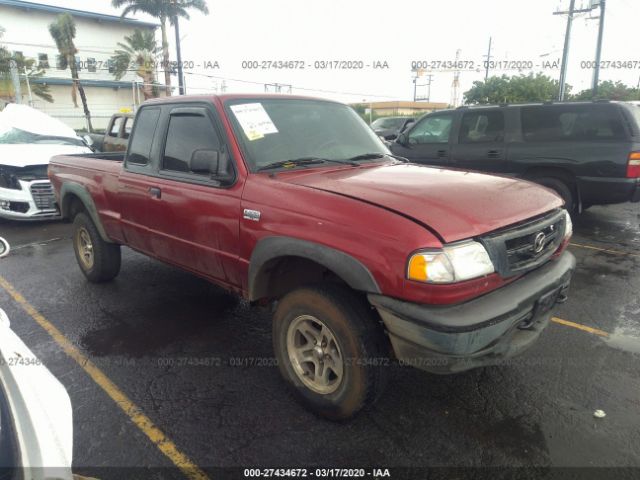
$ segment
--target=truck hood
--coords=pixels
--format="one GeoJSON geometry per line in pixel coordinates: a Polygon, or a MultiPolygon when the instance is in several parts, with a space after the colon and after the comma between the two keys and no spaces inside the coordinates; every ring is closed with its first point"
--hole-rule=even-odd
{"type": "Polygon", "coordinates": [[[0,144],[0,165],[19,167],[24,167],[34,165],[47,165],[52,157],[58,155],[92,153],[88,147],[71,145],[41,144],[0,144]]]}
{"type": "Polygon", "coordinates": [[[369,203],[408,217],[433,230],[447,243],[481,235],[547,212],[562,206],[562,200],[550,190],[526,181],[459,170],[442,169],[412,164],[387,164],[354,168],[342,168],[329,172],[325,169],[305,172],[301,171],[280,175],[281,179],[295,184],[341,195],[369,203]]]}

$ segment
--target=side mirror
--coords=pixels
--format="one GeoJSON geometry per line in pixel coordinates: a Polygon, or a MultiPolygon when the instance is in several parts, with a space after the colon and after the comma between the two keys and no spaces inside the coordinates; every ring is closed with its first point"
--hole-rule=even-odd
{"type": "Polygon", "coordinates": [[[201,174],[209,174],[216,175],[218,171],[220,155],[218,151],[214,150],[206,150],[195,150],[193,153],[189,163],[189,168],[191,172],[201,174]]]}
{"type": "Polygon", "coordinates": [[[404,146],[407,145],[408,141],[408,137],[406,133],[405,132],[401,132],[397,137],[395,141],[397,143],[404,146]]]}
{"type": "Polygon", "coordinates": [[[190,160],[189,167],[191,172],[201,174],[206,174],[217,180],[222,184],[226,184],[230,183],[234,180],[235,175],[228,155],[215,150],[207,150],[203,149],[194,151],[190,160]]]}
{"type": "Polygon", "coordinates": [[[90,147],[93,146],[94,142],[91,136],[89,135],[84,135],[82,138],[87,145],[88,146],[90,147]]]}
{"type": "Polygon", "coordinates": [[[5,256],[9,254],[10,248],[9,244],[4,238],[0,237],[0,258],[4,257],[5,256]]]}

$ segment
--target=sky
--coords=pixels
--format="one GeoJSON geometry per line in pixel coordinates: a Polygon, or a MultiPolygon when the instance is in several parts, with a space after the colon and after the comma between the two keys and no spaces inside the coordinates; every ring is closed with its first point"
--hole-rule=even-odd
{"type": "MultiPolygon", "coordinates": [[[[187,93],[208,93],[226,87],[226,92],[263,92],[266,84],[292,85],[292,93],[313,95],[349,102],[414,99],[412,62],[426,62],[429,69],[418,79],[417,96],[436,102],[451,103],[454,71],[442,63],[455,61],[457,50],[461,59],[469,68],[460,72],[459,100],[475,81],[485,79],[484,62],[490,36],[492,40],[492,61],[501,62],[490,74],[515,74],[542,71],[553,78],[558,79],[567,16],[552,13],[568,9],[569,0],[283,0],[207,0],[210,15],[193,12],[190,20],[180,23],[183,62],[193,63],[186,76],[187,93]],[[248,68],[268,66],[269,62],[294,61],[305,69],[248,68]],[[426,85],[429,72],[432,76],[430,93],[426,85]],[[345,61],[340,67],[357,67],[335,69],[336,61],[345,61]]],[[[602,61],[635,61],[635,68],[601,69],[600,80],[618,80],[635,87],[640,80],[640,54],[635,32],[640,14],[640,0],[607,0],[602,61]]],[[[576,92],[590,87],[593,71],[587,63],[594,60],[598,27],[597,10],[577,16],[573,23],[567,81],[576,92]]],[[[43,3],[118,15],[107,0],[39,0],[43,3]]],[[[576,0],[576,7],[587,7],[592,0],[576,0]]],[[[142,20],[150,20],[145,15],[135,15],[142,20]]]]}

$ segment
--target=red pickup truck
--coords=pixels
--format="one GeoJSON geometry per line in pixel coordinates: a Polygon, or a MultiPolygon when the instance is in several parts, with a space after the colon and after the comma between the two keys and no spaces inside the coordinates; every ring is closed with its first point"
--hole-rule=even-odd
{"type": "Polygon", "coordinates": [[[146,102],[138,111],[126,154],[60,155],[51,161],[49,173],[62,216],[73,221],[73,244],[80,269],[90,282],[111,281],[119,273],[122,245],[180,267],[239,294],[251,302],[274,305],[273,344],[278,365],[286,381],[310,409],[331,419],[349,418],[381,392],[391,360],[438,373],[450,373],[500,362],[532,345],[547,324],[554,304],[564,301],[576,259],[565,249],[572,232],[571,220],[557,194],[532,183],[496,176],[416,165],[394,156],[350,107],[336,102],[295,96],[225,95],[171,98],[146,102]]]}

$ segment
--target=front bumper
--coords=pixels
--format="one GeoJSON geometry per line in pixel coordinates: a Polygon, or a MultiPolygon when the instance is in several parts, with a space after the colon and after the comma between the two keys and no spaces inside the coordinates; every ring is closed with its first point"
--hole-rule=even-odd
{"type": "Polygon", "coordinates": [[[0,188],[0,218],[16,220],[42,220],[59,218],[60,215],[54,203],[55,199],[53,193],[49,180],[41,180],[25,181],[19,180],[21,189],[16,189],[0,188]]]}
{"type": "Polygon", "coordinates": [[[435,373],[454,373],[482,366],[501,363],[505,359],[520,353],[533,344],[549,321],[553,306],[565,300],[568,287],[575,265],[575,259],[570,252],[565,252],[557,259],[553,260],[506,286],[465,303],[449,306],[420,305],[374,294],[368,296],[370,302],[378,311],[388,332],[396,357],[403,363],[435,373]]]}

